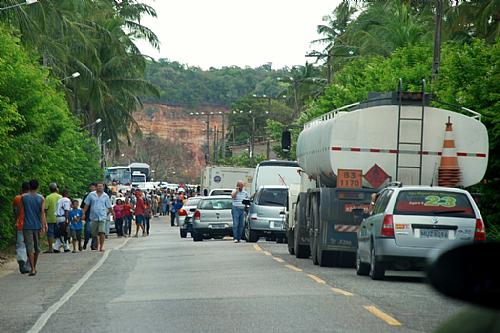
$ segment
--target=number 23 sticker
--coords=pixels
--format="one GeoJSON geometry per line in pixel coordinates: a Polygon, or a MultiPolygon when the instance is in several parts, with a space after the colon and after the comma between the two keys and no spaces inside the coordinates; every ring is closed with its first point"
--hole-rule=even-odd
{"type": "Polygon", "coordinates": [[[450,208],[456,207],[456,198],[448,196],[438,197],[440,196],[428,196],[426,197],[425,198],[426,202],[425,200],[424,206],[440,206],[450,208]]]}

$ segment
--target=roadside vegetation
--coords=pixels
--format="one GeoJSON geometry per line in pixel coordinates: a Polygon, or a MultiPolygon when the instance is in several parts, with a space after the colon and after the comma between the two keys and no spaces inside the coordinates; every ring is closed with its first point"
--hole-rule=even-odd
{"type": "MultiPolygon", "coordinates": [[[[45,0],[29,5],[24,5],[0,11],[0,251],[14,241],[14,228],[11,201],[19,189],[22,182],[36,177],[40,182],[42,194],[46,192],[49,182],[56,181],[61,189],[66,188],[75,197],[83,195],[90,181],[102,180],[102,171],[99,166],[100,151],[95,138],[100,137],[104,142],[111,138],[110,147],[117,148],[121,139],[125,141],[137,127],[131,113],[141,107],[141,95],[157,94],[156,88],[144,79],[146,61],[134,44],[136,39],[144,39],[158,47],[158,41],[154,33],[139,23],[144,15],[155,15],[154,9],[135,0],[115,1],[100,0],[62,1],[45,0]],[[100,123],[94,126],[97,119],[101,119],[100,123]],[[80,73],[75,77],[71,75],[76,72],[80,73]]],[[[0,9],[20,2],[11,0],[0,0],[0,9]]]]}

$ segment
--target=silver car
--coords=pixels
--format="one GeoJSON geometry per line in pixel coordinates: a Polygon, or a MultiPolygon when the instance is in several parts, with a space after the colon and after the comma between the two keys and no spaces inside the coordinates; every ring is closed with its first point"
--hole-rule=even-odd
{"type": "Polygon", "coordinates": [[[222,238],[225,236],[232,236],[232,214],[231,216],[232,200],[230,196],[211,196],[209,197],[202,197],[197,206],[193,213],[192,224],[192,235],[193,241],[202,241],[203,239],[218,238],[222,238]]]}
{"type": "Polygon", "coordinates": [[[486,238],[484,226],[479,210],[472,197],[467,191],[454,188],[423,186],[409,186],[407,187],[389,187],[381,191],[370,216],[362,221],[358,234],[358,245],[356,267],[358,275],[369,275],[373,279],[383,279],[387,270],[423,270],[433,251],[437,249],[478,241],[482,241],[486,238]]]}
{"type": "Polygon", "coordinates": [[[268,186],[262,186],[256,193],[253,200],[251,201],[249,211],[247,215],[245,226],[245,237],[248,242],[257,242],[260,237],[266,237],[269,239],[275,239],[280,243],[284,242],[286,236],[285,223],[285,206],[287,205],[288,193],[288,186],[270,185],[268,186]]]}
{"type": "Polygon", "coordinates": [[[189,197],[179,213],[179,222],[180,238],[186,238],[188,233],[192,234],[192,218],[197,207],[202,197],[191,197],[190,199],[189,197]]]}

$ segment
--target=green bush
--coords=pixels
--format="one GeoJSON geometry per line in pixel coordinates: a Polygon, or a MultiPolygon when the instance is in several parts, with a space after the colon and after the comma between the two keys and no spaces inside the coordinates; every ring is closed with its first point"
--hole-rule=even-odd
{"type": "Polygon", "coordinates": [[[90,181],[98,180],[102,176],[98,161],[99,156],[97,144],[80,129],[79,122],[70,112],[59,82],[50,78],[48,70],[39,65],[37,55],[22,48],[18,40],[12,36],[6,28],[0,27],[0,249],[12,243],[14,231],[11,203],[22,182],[34,178],[39,180],[42,193],[46,191],[49,182],[57,182],[61,189],[66,187],[74,197],[82,195],[90,181]]]}

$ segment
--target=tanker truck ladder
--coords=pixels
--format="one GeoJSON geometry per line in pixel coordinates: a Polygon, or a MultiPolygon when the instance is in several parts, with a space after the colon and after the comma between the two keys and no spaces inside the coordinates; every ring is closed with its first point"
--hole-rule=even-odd
{"type": "Polygon", "coordinates": [[[425,80],[422,80],[422,92],[418,95],[403,92],[402,89],[403,83],[400,77],[398,87],[398,119],[397,140],[396,171],[395,180],[399,182],[400,170],[405,169],[413,169],[418,171],[418,184],[422,185],[423,138],[424,136],[424,117],[426,102],[426,96],[425,92],[426,84],[425,80]],[[415,97],[419,97],[421,94],[421,110],[420,117],[404,116],[403,99],[403,95],[411,100],[415,100],[415,97]],[[402,122],[417,122],[420,127],[419,137],[416,141],[415,138],[407,139],[402,138],[402,122]],[[401,166],[400,153],[408,153],[413,154],[418,154],[418,165],[411,165],[411,163],[406,163],[401,166]],[[411,147],[417,147],[419,150],[407,149],[411,147]]]}

